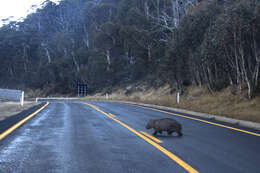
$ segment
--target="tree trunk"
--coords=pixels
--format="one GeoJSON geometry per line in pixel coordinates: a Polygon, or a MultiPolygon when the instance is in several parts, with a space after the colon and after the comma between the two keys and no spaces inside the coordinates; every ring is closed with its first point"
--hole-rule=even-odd
{"type": "Polygon", "coordinates": [[[252,77],[250,77],[248,73],[250,73],[247,70],[248,66],[247,68],[246,65],[244,54],[244,51],[242,46],[240,42],[239,50],[242,66],[243,74],[248,87],[248,98],[251,99],[254,91],[254,89],[252,85],[252,77]]]}
{"type": "Polygon", "coordinates": [[[247,77],[247,79],[248,93],[248,98],[251,99],[253,94],[253,88],[251,83],[248,79],[247,77]]]}
{"type": "Polygon", "coordinates": [[[27,63],[27,56],[26,47],[27,46],[23,45],[23,60],[24,72],[27,73],[28,72],[27,63]]]}
{"type": "Polygon", "coordinates": [[[110,55],[110,50],[106,50],[106,53],[107,65],[108,63],[107,67],[107,71],[111,70],[110,69],[111,62],[110,55]]]}
{"type": "Polygon", "coordinates": [[[14,72],[12,66],[10,65],[8,69],[9,69],[10,76],[14,76],[14,72]]]}
{"type": "Polygon", "coordinates": [[[49,65],[52,61],[51,58],[49,51],[47,47],[44,47],[48,61],[49,65]]]}
{"type": "Polygon", "coordinates": [[[41,30],[41,19],[39,15],[38,20],[38,32],[42,31],[41,30]]]}
{"type": "Polygon", "coordinates": [[[112,21],[112,9],[110,7],[109,12],[109,16],[108,20],[111,21],[112,21]]]}
{"type": "Polygon", "coordinates": [[[160,21],[160,0],[157,0],[157,12],[158,24],[160,21]]]}
{"type": "Polygon", "coordinates": [[[173,15],[172,13],[174,20],[173,21],[173,25],[176,27],[178,25],[180,18],[180,12],[179,5],[177,0],[172,0],[172,11],[173,15]]]}
{"type": "Polygon", "coordinates": [[[83,40],[87,48],[89,49],[89,36],[88,31],[85,25],[84,24],[84,28],[85,38],[83,40]]]}
{"type": "Polygon", "coordinates": [[[254,77],[253,81],[254,83],[254,87],[257,88],[258,82],[259,71],[260,65],[260,51],[258,47],[260,47],[257,44],[255,37],[255,30],[254,28],[252,32],[253,34],[253,47],[252,45],[253,51],[253,55],[255,59],[256,63],[256,64],[253,76],[254,77]]]}
{"type": "Polygon", "coordinates": [[[147,0],[144,2],[144,7],[145,15],[148,20],[149,17],[149,8],[147,0]]]}
{"type": "Polygon", "coordinates": [[[73,51],[71,53],[74,64],[76,67],[77,72],[81,71],[80,70],[79,65],[76,59],[75,54],[73,51]]]}
{"type": "Polygon", "coordinates": [[[147,52],[148,50],[148,61],[151,62],[152,61],[151,52],[151,45],[148,45],[147,52]]]}

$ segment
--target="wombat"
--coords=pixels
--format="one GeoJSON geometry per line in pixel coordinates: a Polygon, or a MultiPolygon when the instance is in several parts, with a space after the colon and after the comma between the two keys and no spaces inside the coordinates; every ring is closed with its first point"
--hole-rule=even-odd
{"type": "Polygon", "coordinates": [[[177,136],[181,136],[183,135],[182,132],[182,128],[181,124],[176,121],[176,120],[168,118],[162,118],[164,119],[154,120],[150,120],[146,126],[146,129],[149,129],[154,128],[155,131],[154,131],[153,135],[155,135],[159,132],[161,135],[162,131],[167,131],[168,133],[168,135],[170,135],[174,132],[175,132],[179,135],[177,136]]]}

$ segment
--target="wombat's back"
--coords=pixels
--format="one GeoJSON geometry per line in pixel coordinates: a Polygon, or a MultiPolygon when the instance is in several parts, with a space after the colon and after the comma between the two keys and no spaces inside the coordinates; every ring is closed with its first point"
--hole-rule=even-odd
{"type": "Polygon", "coordinates": [[[181,130],[182,128],[181,124],[176,121],[176,120],[169,118],[162,118],[164,119],[160,119],[156,121],[155,126],[159,127],[158,128],[158,129],[165,130],[173,129],[174,130],[181,130]]]}

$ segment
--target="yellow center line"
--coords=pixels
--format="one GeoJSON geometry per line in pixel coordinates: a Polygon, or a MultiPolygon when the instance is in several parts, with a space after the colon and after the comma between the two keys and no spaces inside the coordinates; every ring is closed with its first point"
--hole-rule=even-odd
{"type": "Polygon", "coordinates": [[[46,104],[36,111],[25,118],[14,125],[8,129],[4,132],[0,134],[0,140],[1,140],[11,133],[16,129],[26,122],[27,121],[37,114],[46,107],[49,103],[48,101],[46,104]]]}
{"type": "Polygon", "coordinates": [[[116,116],[110,113],[109,114],[109,115],[115,118],[116,116]]]}
{"type": "Polygon", "coordinates": [[[141,131],[142,134],[148,137],[158,143],[162,143],[162,141],[147,133],[143,131],[141,131]]]}
{"type": "Polygon", "coordinates": [[[93,105],[94,110],[95,109],[99,109],[97,106],[93,105]]]}
{"type": "Polygon", "coordinates": [[[200,119],[187,116],[179,114],[169,112],[153,108],[146,107],[142,106],[138,106],[136,107],[146,108],[144,109],[149,109],[164,113],[172,115],[177,116],[188,119],[192,119],[193,120],[202,122],[213,125],[229,129],[245,133],[257,136],[260,136],[260,134],[252,132],[249,131],[236,128],[224,125],[212,122],[200,119]]]}
{"type": "Polygon", "coordinates": [[[96,109],[95,106],[87,103],[85,103],[89,106],[95,109],[100,112],[109,117],[129,130],[140,137],[144,140],[146,141],[162,152],[169,157],[174,161],[177,163],[190,173],[199,173],[198,171],[193,168],[185,162],[182,160],[177,156],[172,153],[153,141],[147,137],[138,132],[129,126],[115,118],[106,113],[99,109],[96,109]]]}

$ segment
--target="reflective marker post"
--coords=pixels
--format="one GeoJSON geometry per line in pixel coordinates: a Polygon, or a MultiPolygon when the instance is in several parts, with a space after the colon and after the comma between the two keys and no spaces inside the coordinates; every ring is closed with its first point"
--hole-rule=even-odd
{"type": "Polygon", "coordinates": [[[22,107],[24,103],[24,91],[22,91],[20,101],[22,107]]]}
{"type": "Polygon", "coordinates": [[[180,102],[180,93],[178,91],[177,96],[177,104],[181,103],[180,102]]]}

